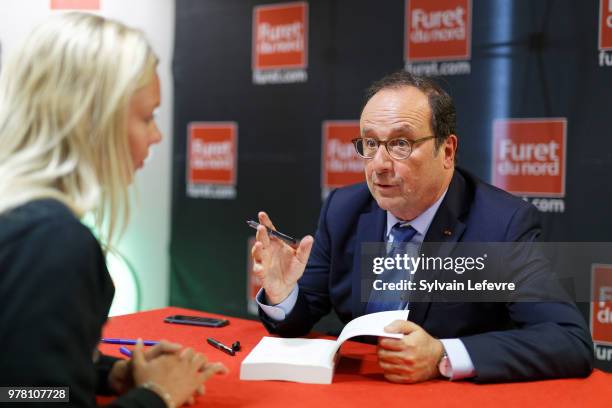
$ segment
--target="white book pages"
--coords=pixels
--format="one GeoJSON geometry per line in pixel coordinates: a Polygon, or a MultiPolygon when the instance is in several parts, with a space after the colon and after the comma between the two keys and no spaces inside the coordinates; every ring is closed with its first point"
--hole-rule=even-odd
{"type": "Polygon", "coordinates": [[[404,334],[398,333],[389,333],[385,332],[384,327],[396,320],[407,320],[409,312],[408,310],[401,310],[397,311],[386,311],[363,315],[349,322],[344,328],[336,341],[337,343],[337,348],[339,348],[343,342],[350,338],[358,336],[369,335],[383,337],[402,338],[404,334]]]}
{"type": "Polygon", "coordinates": [[[256,347],[257,353],[251,352],[243,362],[255,362],[280,363],[302,365],[326,365],[332,358],[336,343],[334,340],[318,339],[284,338],[266,337],[260,341],[256,347]]]}
{"type": "Polygon", "coordinates": [[[244,380],[281,380],[305,383],[328,384],[332,382],[335,365],[335,356],[342,343],[351,337],[367,335],[401,338],[404,334],[393,334],[384,332],[384,327],[396,320],[406,320],[408,316],[408,311],[386,311],[362,316],[348,323],[343,330],[337,340],[264,337],[243,361],[241,365],[240,378],[244,380]]]}

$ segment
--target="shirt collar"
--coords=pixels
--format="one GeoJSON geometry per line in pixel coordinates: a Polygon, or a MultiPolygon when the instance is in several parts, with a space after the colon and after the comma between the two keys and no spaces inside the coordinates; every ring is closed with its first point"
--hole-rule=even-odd
{"type": "Polygon", "coordinates": [[[409,225],[413,227],[421,237],[425,236],[432,221],[448,190],[448,187],[438,200],[434,203],[426,210],[418,216],[412,220],[404,222],[396,217],[390,212],[386,210],[387,218],[387,222],[386,237],[388,235],[394,225],[399,222],[403,225],[409,225]]]}

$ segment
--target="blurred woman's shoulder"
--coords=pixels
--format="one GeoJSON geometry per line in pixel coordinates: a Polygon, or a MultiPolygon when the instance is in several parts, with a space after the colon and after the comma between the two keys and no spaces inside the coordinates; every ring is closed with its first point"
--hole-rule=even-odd
{"type": "Polygon", "coordinates": [[[29,249],[45,247],[51,250],[73,250],[78,251],[85,247],[99,249],[99,243],[88,227],[83,224],[66,205],[56,199],[41,199],[31,201],[0,214],[0,252],[10,252],[10,248],[16,249],[24,246],[29,249]]]}
{"type": "Polygon", "coordinates": [[[58,200],[48,198],[30,201],[24,204],[0,214],[0,243],[5,239],[13,239],[21,237],[37,227],[45,226],[47,223],[60,224],[67,227],[78,227],[81,223],[67,206],[58,200]]]}

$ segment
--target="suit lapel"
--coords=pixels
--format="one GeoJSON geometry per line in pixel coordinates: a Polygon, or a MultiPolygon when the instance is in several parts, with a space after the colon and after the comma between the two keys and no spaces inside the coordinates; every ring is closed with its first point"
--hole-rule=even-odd
{"type": "MultiPolygon", "coordinates": [[[[370,212],[364,213],[359,217],[355,239],[355,247],[352,271],[352,309],[354,318],[363,315],[367,306],[367,302],[362,302],[361,298],[362,284],[361,262],[362,260],[361,252],[363,243],[379,243],[383,241],[386,222],[386,212],[379,207],[373,199],[372,204],[370,208],[370,212]]],[[[368,288],[367,293],[370,293],[368,288]]]]}
{"type": "MultiPolygon", "coordinates": [[[[425,256],[445,257],[450,255],[453,249],[465,231],[466,225],[460,220],[469,207],[470,195],[467,191],[466,181],[456,168],[445,197],[434,217],[425,237],[422,251],[425,256]]],[[[411,298],[409,320],[422,326],[425,320],[431,304],[431,294],[425,293],[411,298]]],[[[439,271],[434,272],[418,270],[413,278],[414,283],[424,278],[430,281],[439,279],[439,271]]]]}

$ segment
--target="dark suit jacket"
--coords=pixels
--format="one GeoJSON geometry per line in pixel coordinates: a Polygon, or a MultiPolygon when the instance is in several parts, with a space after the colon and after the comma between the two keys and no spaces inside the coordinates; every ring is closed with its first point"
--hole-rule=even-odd
{"type": "MultiPolygon", "coordinates": [[[[584,320],[574,304],[560,302],[454,303],[433,303],[426,301],[411,302],[409,319],[437,338],[461,338],[475,366],[477,382],[511,381],[588,375],[592,371],[593,352],[591,336],[584,320]]],[[[366,303],[361,300],[359,262],[362,242],[383,242],[386,225],[386,212],[379,207],[371,195],[366,184],[362,183],[332,191],[322,209],[313,247],[305,272],[299,283],[299,296],[294,308],[282,322],[275,322],[260,311],[261,319],[270,332],[289,337],[305,335],[319,319],[333,309],[344,323],[364,314],[366,303]]],[[[539,235],[541,229],[538,212],[532,205],[503,191],[476,179],[461,169],[456,169],[447,193],[430,226],[424,242],[497,242],[534,241],[539,235]]]]}
{"type": "MultiPolygon", "coordinates": [[[[50,404],[48,406],[95,407],[95,394],[109,394],[108,377],[116,358],[102,355],[94,364],[94,353],[101,337],[101,329],[107,318],[114,292],[114,288],[99,243],[89,230],[62,203],[48,199],[30,202],[13,210],[0,214],[0,374],[0,386],[69,386],[70,404],[50,404]]],[[[135,388],[115,400],[109,407],[166,407],[165,402],[155,393],[145,388],[135,388]]]]}

